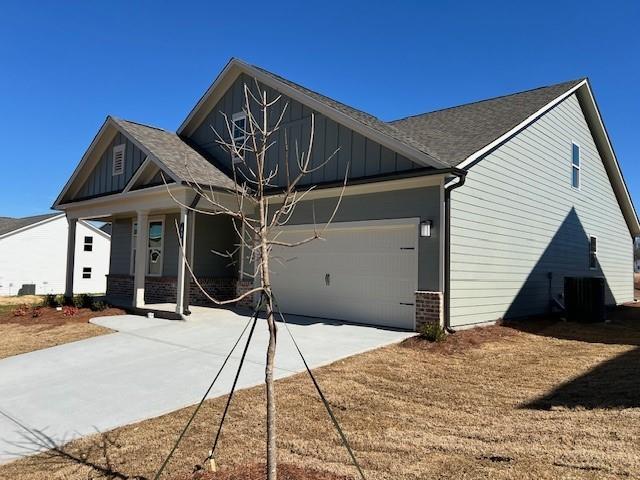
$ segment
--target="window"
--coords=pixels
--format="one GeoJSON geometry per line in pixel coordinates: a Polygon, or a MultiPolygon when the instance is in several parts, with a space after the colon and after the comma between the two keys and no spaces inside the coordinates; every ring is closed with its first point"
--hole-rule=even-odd
{"type": "Polygon", "coordinates": [[[85,236],[84,239],[84,251],[92,252],[93,242],[93,237],[91,236],[85,236]]]}
{"type": "Polygon", "coordinates": [[[581,182],[580,174],[581,166],[581,162],[580,147],[576,144],[572,142],[572,187],[579,189],[581,182]]]}
{"type": "Polygon", "coordinates": [[[91,278],[92,268],[90,267],[83,267],[82,276],[83,279],[89,279],[91,278]]]}
{"type": "Polygon", "coordinates": [[[589,241],[589,269],[596,269],[598,265],[597,254],[597,238],[594,236],[590,236],[589,241]]]}
{"type": "Polygon", "coordinates": [[[163,221],[160,220],[149,221],[148,255],[147,260],[148,264],[147,271],[147,275],[158,276],[162,275],[162,264],[163,242],[163,221]]]}
{"type": "MultiPolygon", "coordinates": [[[[161,219],[150,219],[149,223],[148,240],[146,260],[146,275],[153,276],[158,276],[162,275],[163,257],[163,227],[164,221],[161,219]]],[[[135,273],[135,266],[137,251],[136,247],[137,243],[138,226],[136,221],[132,223],[132,231],[131,266],[130,271],[133,276],[135,273]]]]}
{"type": "Polygon", "coordinates": [[[122,144],[120,145],[114,146],[113,150],[112,167],[112,175],[115,176],[120,175],[124,173],[125,159],[125,151],[126,145],[122,144]]]}
{"type": "MultiPolygon", "coordinates": [[[[246,139],[246,114],[243,112],[239,112],[232,115],[232,132],[233,140],[234,144],[238,150],[242,150],[244,144],[246,139]]],[[[238,163],[241,159],[240,157],[234,154],[233,157],[234,163],[238,163]]]]}

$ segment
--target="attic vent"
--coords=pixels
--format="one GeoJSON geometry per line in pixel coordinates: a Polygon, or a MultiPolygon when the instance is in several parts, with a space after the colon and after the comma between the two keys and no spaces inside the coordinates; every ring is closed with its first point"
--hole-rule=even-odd
{"type": "Polygon", "coordinates": [[[125,144],[114,146],[113,150],[113,154],[112,173],[113,176],[120,175],[124,173],[125,159],[125,144]]]}

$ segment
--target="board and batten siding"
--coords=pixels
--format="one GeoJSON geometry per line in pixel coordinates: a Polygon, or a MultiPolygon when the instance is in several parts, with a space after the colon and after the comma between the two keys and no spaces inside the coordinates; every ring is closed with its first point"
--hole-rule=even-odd
{"type": "Polygon", "coordinates": [[[108,146],[101,155],[99,160],[87,179],[74,197],[74,200],[79,200],[96,196],[121,192],[137,170],[140,165],[145,161],[146,155],[124,135],[118,132],[108,146]],[[113,176],[113,148],[121,144],[125,144],[125,162],[123,174],[113,176]]]}
{"type": "MultiPolygon", "coordinates": [[[[349,164],[349,175],[352,179],[411,170],[419,167],[406,158],[316,112],[315,117],[314,141],[312,152],[312,166],[320,165],[339,148],[333,159],[324,166],[303,179],[300,184],[313,184],[343,180],[349,164]]],[[[268,152],[267,161],[272,169],[278,161],[278,176],[272,183],[279,185],[286,185],[285,148],[285,131],[289,145],[289,164],[292,177],[297,173],[295,155],[297,143],[300,152],[308,150],[311,127],[312,109],[283,95],[279,102],[269,109],[269,123],[272,127],[277,121],[285,104],[287,104],[277,142],[268,152]]],[[[223,112],[230,121],[234,113],[241,112],[245,104],[244,89],[245,84],[256,93],[255,80],[243,73],[236,80],[190,137],[191,140],[230,171],[231,167],[230,154],[218,144],[213,128],[224,139],[229,140],[229,135],[223,112]]],[[[268,99],[273,100],[280,94],[271,88],[262,86],[267,92],[268,99]]]]}
{"type": "Polygon", "coordinates": [[[451,192],[451,325],[462,326],[547,312],[552,297],[562,301],[564,276],[601,276],[605,278],[607,303],[621,303],[633,300],[633,257],[631,236],[577,98],[574,94],[470,168],[464,186],[451,192]],[[578,190],[572,187],[572,142],[581,146],[581,186],[578,190]],[[589,236],[596,236],[598,244],[598,264],[596,269],[589,269],[589,236]]]}

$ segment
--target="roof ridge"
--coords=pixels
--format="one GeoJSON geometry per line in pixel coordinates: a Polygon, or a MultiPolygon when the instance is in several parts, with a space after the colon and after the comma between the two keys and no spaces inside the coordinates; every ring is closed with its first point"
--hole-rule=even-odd
{"type": "Polygon", "coordinates": [[[549,85],[541,86],[525,90],[509,93],[511,94],[500,95],[483,99],[460,104],[421,113],[410,115],[385,122],[389,124],[394,127],[394,123],[409,119],[431,114],[477,104],[500,99],[528,93],[549,88],[556,87],[567,84],[572,84],[576,85],[581,82],[588,79],[586,77],[582,77],[577,79],[561,82],[549,85]]]}
{"type": "Polygon", "coordinates": [[[159,127],[153,125],[147,124],[140,122],[126,119],[118,118],[120,117],[111,116],[112,119],[117,122],[124,122],[140,126],[157,130],[167,133],[169,133],[177,135],[175,132],[159,127]]]}

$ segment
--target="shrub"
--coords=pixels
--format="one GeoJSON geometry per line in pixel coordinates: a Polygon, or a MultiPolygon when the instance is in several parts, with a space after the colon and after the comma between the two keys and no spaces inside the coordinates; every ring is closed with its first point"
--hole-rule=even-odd
{"type": "Polygon", "coordinates": [[[446,331],[438,324],[426,323],[420,326],[419,331],[420,337],[426,340],[433,342],[438,342],[443,341],[446,337],[446,331]]]}
{"type": "Polygon", "coordinates": [[[64,316],[72,316],[76,315],[79,311],[79,309],[77,307],[73,306],[64,306],[62,311],[64,316]]]}
{"type": "Polygon", "coordinates": [[[102,301],[98,300],[99,301],[93,301],[92,305],[90,307],[92,311],[102,311],[108,308],[108,304],[102,301]]]}
{"type": "Polygon", "coordinates": [[[30,309],[30,306],[26,304],[22,304],[17,307],[13,310],[13,315],[17,317],[20,317],[25,316],[29,313],[30,309]]]}
{"type": "Polygon", "coordinates": [[[46,294],[43,300],[43,306],[48,307],[54,308],[59,306],[60,304],[56,295],[52,294],[46,294]]]}

